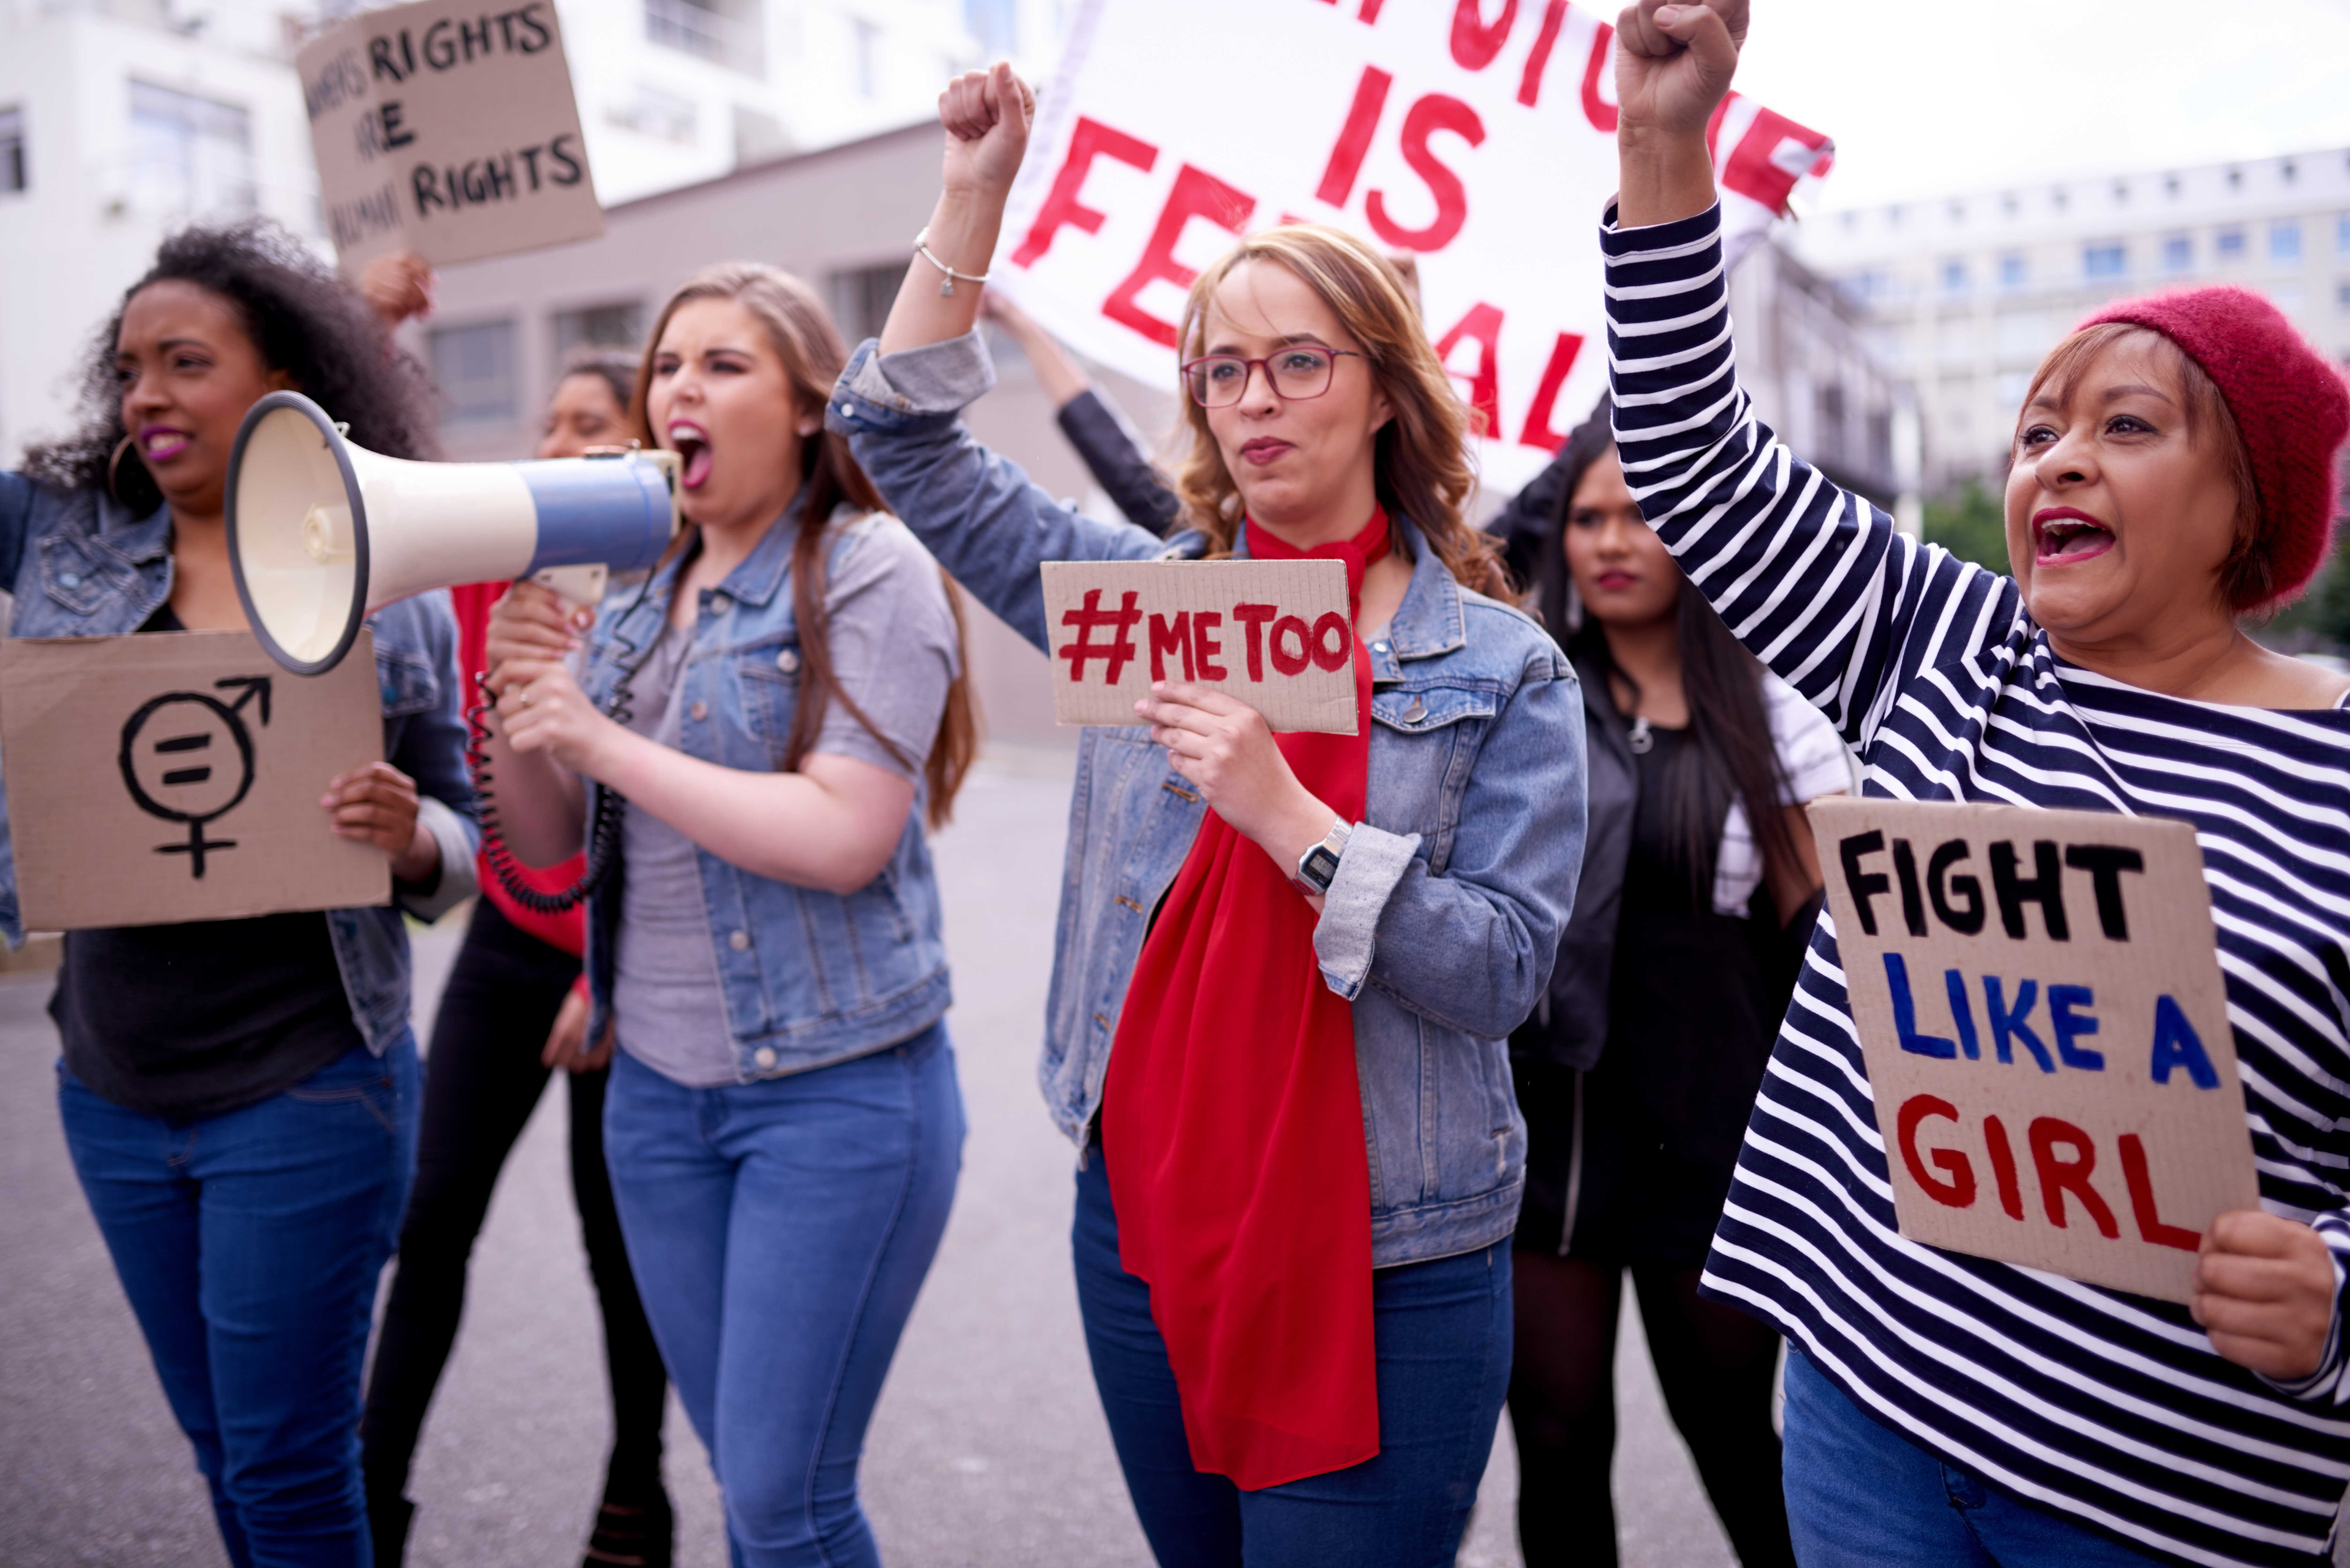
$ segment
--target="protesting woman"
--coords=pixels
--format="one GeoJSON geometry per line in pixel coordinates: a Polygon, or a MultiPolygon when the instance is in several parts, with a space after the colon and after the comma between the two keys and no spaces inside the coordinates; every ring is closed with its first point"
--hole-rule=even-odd
{"type": "MultiPolygon", "coordinates": [[[[502,1168],[556,1067],[568,1074],[569,1162],[573,1192],[602,1321],[603,1352],[613,1411],[613,1440],[585,1563],[663,1568],[672,1560],[673,1515],[660,1473],[667,1379],[629,1270],[603,1156],[603,1104],[612,1047],[608,1033],[592,1051],[586,1037],[588,1006],[581,969],[586,919],[577,909],[549,915],[523,907],[494,875],[486,877],[433,1024],[415,1178],[369,1377],[360,1434],[377,1568],[399,1568],[414,1509],[404,1494],[425,1415],[454,1343],[463,1311],[469,1260],[502,1168]]],[[[636,359],[602,349],[573,358],[550,400],[537,458],[577,457],[591,448],[626,443],[636,359]]],[[[452,590],[467,691],[485,663],[486,624],[504,584],[471,584],[452,590]]],[[[579,858],[524,876],[540,893],[554,894],[576,883],[585,864],[579,858]]]]}
{"type": "Polygon", "coordinates": [[[1794,1544],[1804,1564],[2313,1563],[2329,1542],[2350,1465],[2339,1296],[2350,1142],[2350,680],[2262,649],[2238,620],[2297,593],[2326,553],[2350,392],[2269,304],[2239,289],[2206,289],[2106,306],[2050,352],[2022,399],[2005,499],[2011,578],[1897,535],[1889,517],[1798,461],[1757,423],[1731,364],[1706,124],[1731,82],[1744,0],[1666,5],[1644,0],[1619,25],[1621,203],[1604,231],[1617,435],[1626,473],[1650,524],[1739,637],[1829,715],[1863,753],[1868,794],[2160,815],[2192,822],[2200,841],[2263,1208],[2221,1215],[2204,1236],[2190,1306],[2137,1297],[1902,1239],[1832,922],[1821,920],[1742,1153],[1705,1283],[1787,1334],[1784,1479],[1794,1544]]]}
{"type": "MultiPolygon", "coordinates": [[[[320,832],[376,846],[391,863],[394,901],[382,907],[69,933],[52,1009],[63,1043],[58,1099],[68,1147],[177,1418],[194,1446],[232,1563],[358,1565],[369,1560],[356,1432],[361,1366],[379,1272],[390,1251],[414,1158],[418,1085],[403,915],[431,919],[473,893],[473,845],[452,623],[445,597],[427,595],[372,617],[386,759],[322,784],[320,832]]],[[[367,449],[408,459],[430,455],[429,392],[418,367],[392,351],[380,327],[292,234],[253,222],[172,236],[101,336],[85,376],[82,433],[29,453],[25,475],[0,475],[0,586],[16,594],[12,635],[47,638],[247,628],[231,567],[223,509],[231,450],[245,411],[267,391],[292,388],[320,402],[367,449]]],[[[0,884],[0,928],[21,940],[13,881],[0,884]]]]}
{"type": "Polygon", "coordinates": [[[1034,100],[1007,67],[960,78],[944,95],[945,188],[879,345],[863,347],[837,388],[830,414],[893,502],[962,584],[1041,648],[1067,639],[1041,616],[1040,563],[1221,556],[1344,562],[1355,607],[1356,734],[1275,735],[1240,701],[1180,681],[1156,683],[1132,727],[1087,730],[1081,744],[1042,1078],[1055,1121],[1081,1149],[1074,1238],[1078,1289],[1097,1381],[1142,1528],[1162,1564],[1449,1564],[1489,1455],[1509,1365],[1509,1250],[1525,1146],[1508,1079],[1505,1038],[1542,995],[1573,888],[1583,828],[1581,709],[1565,657],[1528,619],[1480,591],[1500,582],[1489,543],[1464,524],[1463,412],[1390,264],[1329,228],[1285,226],[1245,241],[1194,286],[1180,329],[1192,448],[1180,483],[1191,524],[1168,547],[1147,530],[1079,518],[975,442],[958,417],[993,373],[972,325],[1034,100]]]}
{"type": "Polygon", "coordinates": [[[879,1563],[857,1494],[857,1459],[886,1371],[946,1222],[958,1172],[964,1118],[942,1015],[951,1001],[938,897],[922,827],[943,820],[975,743],[958,616],[938,567],[880,504],[843,440],[822,430],[822,403],[846,357],[836,327],[806,285],[772,268],[733,264],[698,274],[662,309],[639,378],[635,436],[679,453],[687,535],[640,589],[611,596],[600,616],[567,608],[536,584],[516,586],[492,614],[487,653],[498,701],[485,792],[516,852],[541,866],[579,850],[586,822],[619,846],[617,872],[588,901],[589,1040],[616,1034],[604,1142],[623,1234],[656,1341],[722,1484],[734,1561],[750,1568],[879,1563]],[[606,791],[621,811],[616,829],[604,826],[606,791]]]}
{"type": "Polygon", "coordinates": [[[1523,567],[1546,623],[1558,629],[1580,674],[1589,743],[1589,831],[1575,906],[1543,1008],[1512,1037],[1519,1099],[1529,1124],[1528,1187],[1514,1241],[1516,1317],[1510,1409],[1518,1448],[1520,1542],[1530,1568],[1616,1562],[1610,1471],[1616,1429],[1613,1378],[1622,1278],[1628,1268],[1638,1292],[1647,1343],[1668,1405],[1742,1564],[1792,1564],[1771,1405],[1781,1340],[1768,1326],[1697,1290],[1749,1116],[1817,908],[1820,871],[1801,803],[1851,787],[1846,750],[1825,718],[1744,650],[1645,525],[1616,457],[1606,401],[1563,447],[1550,523],[1523,567]]]}

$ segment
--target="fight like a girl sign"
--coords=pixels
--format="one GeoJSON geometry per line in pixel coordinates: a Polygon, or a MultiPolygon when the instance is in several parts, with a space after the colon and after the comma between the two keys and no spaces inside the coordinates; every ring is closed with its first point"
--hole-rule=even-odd
{"type": "Polygon", "coordinates": [[[1836,797],[1810,807],[1854,1016],[1858,1025],[1903,1236],[2168,1301],[2188,1301],[2199,1236],[2220,1213],[2260,1206],[2201,856],[2191,826],[2179,822],[2090,813],[1836,797]]]}
{"type": "MultiPolygon", "coordinates": [[[[1084,0],[1073,16],[1066,57],[1039,105],[1039,123],[1008,209],[990,281],[1082,353],[1152,384],[1174,385],[1176,326],[1188,286],[1238,235],[1293,220],[1332,223],[1417,262],[1430,335],[1481,423],[1481,468],[1486,484],[1513,490],[1538,472],[1607,384],[1600,257],[1592,234],[1616,183],[1613,9],[1557,0],[1084,0]]],[[[1711,131],[1729,257],[1736,258],[1831,161],[1827,139],[1733,93],[1711,131]]]]}

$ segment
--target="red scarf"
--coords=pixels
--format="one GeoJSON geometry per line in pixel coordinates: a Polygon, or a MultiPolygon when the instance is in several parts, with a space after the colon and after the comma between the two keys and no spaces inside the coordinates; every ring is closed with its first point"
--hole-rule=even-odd
{"type": "MultiPolygon", "coordinates": [[[[1194,1466],[1252,1490],[1357,1465],[1379,1452],[1367,1157],[1351,1006],[1323,982],[1313,944],[1317,915],[1270,856],[1210,811],[1142,950],[1121,1011],[1104,1094],[1103,1139],[1125,1270],[1149,1283],[1152,1314],[1169,1352],[1194,1466]]],[[[1371,666],[1357,638],[1357,733],[1283,733],[1275,741],[1298,780],[1349,824],[1366,814],[1371,666]]],[[[1388,552],[1389,521],[1379,509],[1354,540],[1299,552],[1248,523],[1248,553],[1256,559],[1337,558],[1347,563],[1351,610],[1368,566],[1388,552]]]]}

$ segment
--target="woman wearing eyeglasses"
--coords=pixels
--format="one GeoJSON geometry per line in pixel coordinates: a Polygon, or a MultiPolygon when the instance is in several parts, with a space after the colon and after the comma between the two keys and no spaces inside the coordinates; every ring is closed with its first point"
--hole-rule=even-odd
{"type": "Polygon", "coordinates": [[[1535,625],[1503,603],[1491,545],[1464,522],[1463,411],[1391,265],[1347,234],[1314,225],[1283,226],[1244,241],[1194,285],[1180,325],[1192,450],[1178,478],[1190,524],[1171,540],[1076,516],[972,439],[958,414],[993,378],[972,325],[1008,188],[1024,154],[1034,99],[1007,67],[960,78],[943,97],[944,190],[882,337],[852,358],[828,409],[889,501],[962,583],[1041,648],[1056,644],[1038,594],[1041,562],[1216,556],[1343,561],[1355,598],[1357,733],[1277,736],[1242,701],[1184,683],[1159,683],[1130,727],[1089,729],[1082,741],[1041,1078],[1054,1118],[1080,1151],[1073,1242],[1079,1295],[1097,1381],[1141,1525],[1162,1564],[1449,1563],[1489,1455],[1510,1364],[1510,1240],[1521,1190],[1525,1134],[1511,1090],[1505,1038],[1542,995],[1572,896],[1583,840],[1583,713],[1570,665],[1535,625]]]}

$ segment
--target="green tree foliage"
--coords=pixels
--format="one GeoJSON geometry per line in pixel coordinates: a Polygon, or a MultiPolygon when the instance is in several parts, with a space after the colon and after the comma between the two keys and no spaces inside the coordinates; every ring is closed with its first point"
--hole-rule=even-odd
{"type": "Polygon", "coordinates": [[[2003,574],[2009,570],[2003,511],[2000,499],[1978,481],[1970,481],[1956,493],[1925,503],[1923,509],[1923,530],[1926,542],[1940,545],[1957,556],[2003,574]]]}

